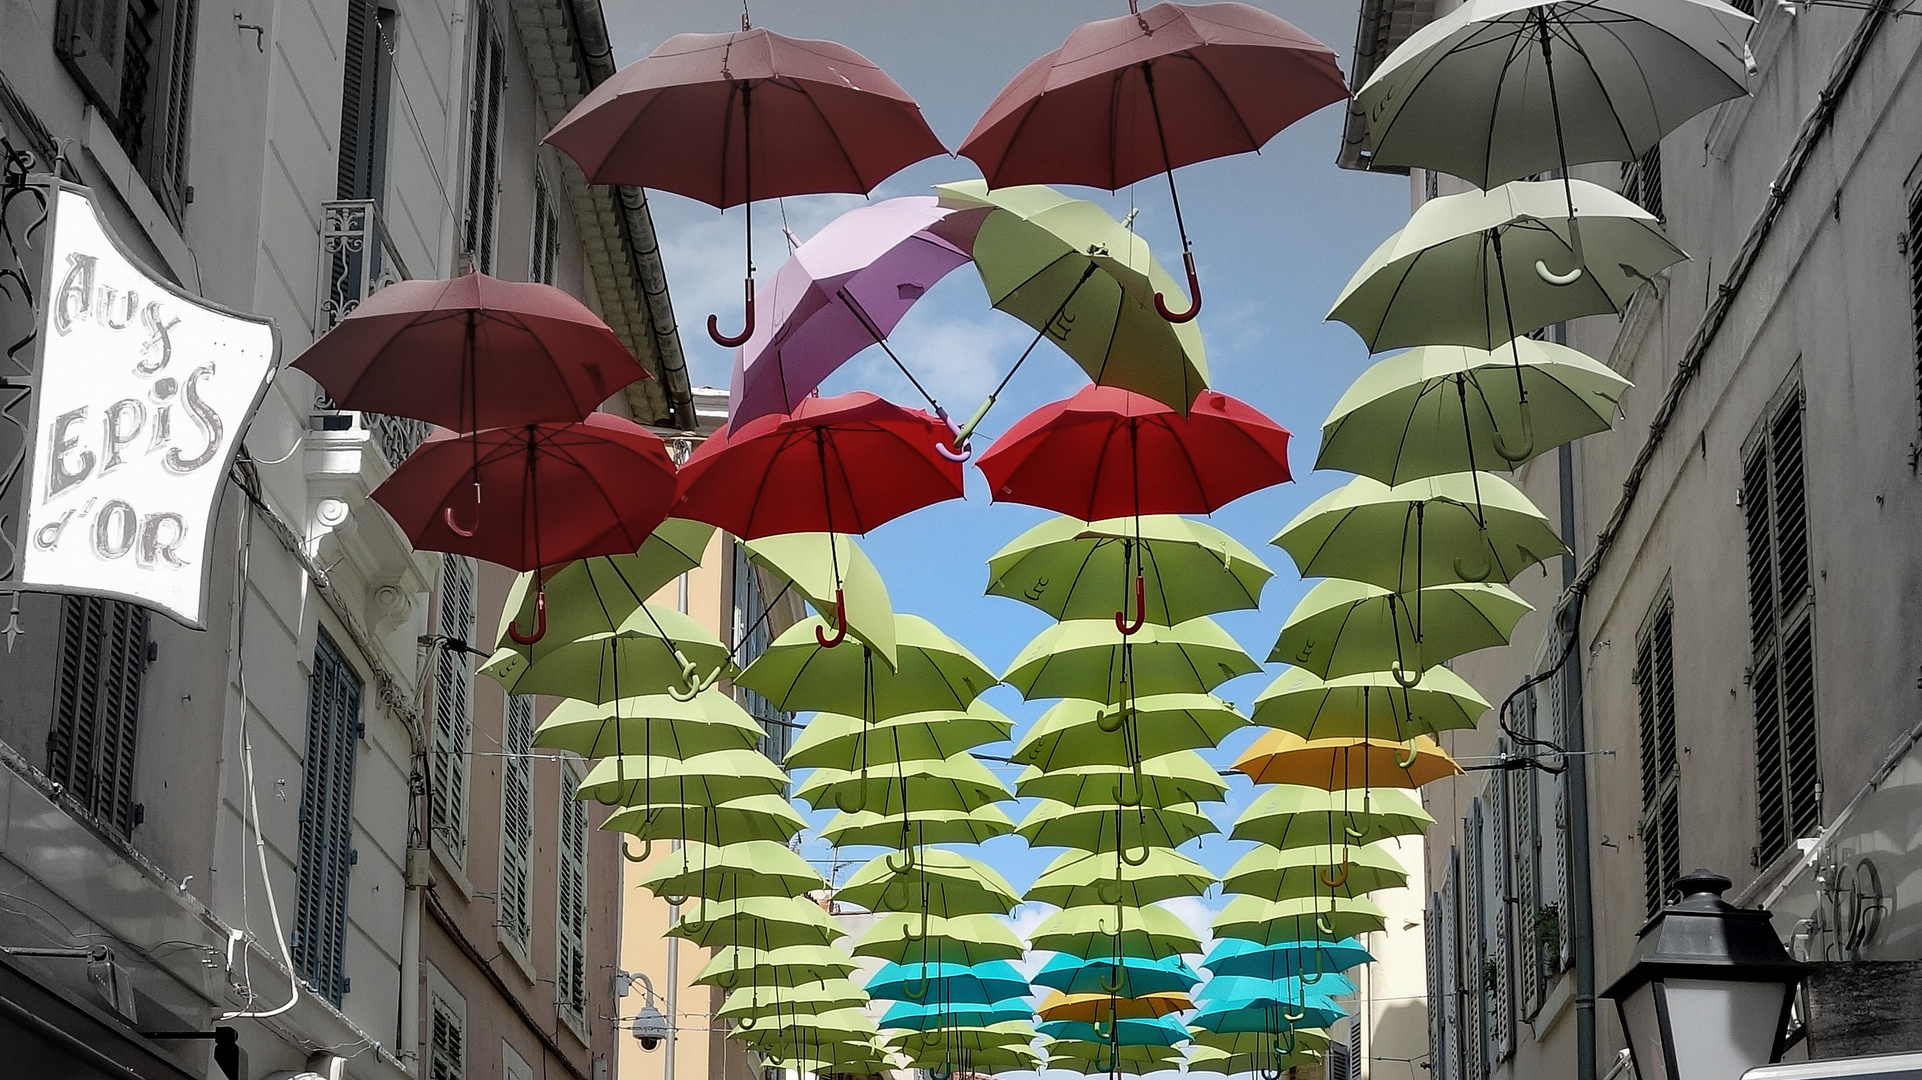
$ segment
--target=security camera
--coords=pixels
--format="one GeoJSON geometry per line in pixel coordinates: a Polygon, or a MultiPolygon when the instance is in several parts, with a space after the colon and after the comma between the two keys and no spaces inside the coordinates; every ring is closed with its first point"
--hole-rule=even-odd
{"type": "Polygon", "coordinates": [[[667,1018],[655,1007],[650,1003],[642,1008],[632,1022],[631,1031],[643,1051],[652,1051],[658,1049],[662,1041],[670,1036],[670,1027],[667,1018]]]}

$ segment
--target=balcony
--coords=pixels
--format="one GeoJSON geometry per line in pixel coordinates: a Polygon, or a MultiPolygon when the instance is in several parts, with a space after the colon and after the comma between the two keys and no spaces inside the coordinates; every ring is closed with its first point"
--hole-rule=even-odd
{"type": "MultiPolygon", "coordinates": [[[[320,229],[319,268],[314,325],[315,338],[333,328],[368,296],[384,286],[411,277],[374,200],[343,200],[323,203],[320,229]]],[[[358,426],[366,431],[390,467],[397,467],[421,442],[432,428],[419,420],[374,413],[355,413],[338,409],[323,395],[317,397],[312,425],[315,431],[344,431],[358,426]]]]}

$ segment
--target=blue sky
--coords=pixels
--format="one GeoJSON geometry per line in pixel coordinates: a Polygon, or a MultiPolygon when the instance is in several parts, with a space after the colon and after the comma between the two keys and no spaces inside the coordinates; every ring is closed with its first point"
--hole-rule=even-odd
{"type": "MultiPolygon", "coordinates": [[[[1290,458],[1298,481],[1249,496],[1210,519],[1256,550],[1277,573],[1258,612],[1225,613],[1219,620],[1259,661],[1304,588],[1286,555],[1266,542],[1295,512],[1346,477],[1312,472],[1321,421],[1343,389],[1368,365],[1367,351],[1350,329],[1322,318],[1357,265],[1408,216],[1407,179],[1343,171],[1334,165],[1344,112],[1332,105],[1280,134],[1263,152],[1193,165],[1177,174],[1207,302],[1200,320],[1215,388],[1253,403],[1296,435],[1290,458]]],[[[918,99],[937,136],[956,146],[1000,88],[1033,58],[1054,49],[1078,23],[1126,14],[1125,0],[967,0],[755,0],[753,23],[791,36],[834,39],[868,56],[918,99]]],[[[1030,507],[990,504],[980,473],[969,467],[968,499],[928,508],[872,532],[862,543],[886,577],[897,609],[928,617],[999,671],[1049,619],[1015,601],[984,596],[987,557],[1047,513],[1030,507]]],[[[1019,354],[1033,331],[989,306],[977,277],[965,266],[928,293],[891,336],[892,345],[951,411],[966,417],[1019,354]]],[[[725,330],[740,325],[741,216],[668,194],[650,193],[682,339],[696,383],[725,386],[733,356],[707,340],[704,318],[717,311],[725,330]]],[[[631,63],[674,34],[737,29],[742,7],[719,0],[629,0],[606,5],[618,62],[631,63]]],[[[1044,344],[1017,376],[981,430],[992,437],[1037,405],[1072,394],[1086,378],[1067,356],[1044,344]]],[[[782,220],[803,240],[860,198],[818,195],[756,206],[758,279],[766,284],[786,254],[782,220]]],[[[1180,251],[1165,183],[1158,178],[1112,196],[1096,189],[1066,188],[1120,216],[1139,206],[1136,227],[1177,274],[1180,251]]],[[[1348,70],[1358,9],[1356,0],[1256,1],[1336,49],[1348,70]]],[[[922,402],[877,348],[844,366],[823,392],[869,389],[911,407],[922,402]]],[[[915,165],[881,185],[874,198],[928,193],[930,184],[980,175],[968,160],[937,158],[915,165]]],[[[1015,840],[990,845],[989,858],[1022,887],[1057,851],[1028,852],[1015,840]]],[[[988,698],[1024,725],[1042,710],[1001,687],[988,698]]],[[[1217,871],[1225,869],[1242,846],[1215,840],[1190,853],[1217,871]]],[[[1244,707],[1274,674],[1229,682],[1218,693],[1244,707]]],[[[1214,812],[1224,828],[1253,795],[1243,783],[1214,812]]],[[[1214,757],[1225,763],[1254,736],[1243,732],[1214,757]]]]}

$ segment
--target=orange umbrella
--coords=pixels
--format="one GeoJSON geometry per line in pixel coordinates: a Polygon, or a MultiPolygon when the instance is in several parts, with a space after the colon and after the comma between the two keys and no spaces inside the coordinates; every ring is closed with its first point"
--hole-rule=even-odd
{"type": "Polygon", "coordinates": [[[1290,731],[1272,730],[1253,743],[1232,767],[1260,784],[1301,784],[1332,790],[1371,787],[1416,788],[1440,779],[1463,774],[1461,767],[1430,737],[1420,735],[1406,743],[1377,739],[1337,738],[1307,740],[1290,731]]]}
{"type": "Polygon", "coordinates": [[[1107,1023],[1114,1019],[1157,1018],[1195,1008],[1187,994],[1172,991],[1146,994],[1131,998],[1120,998],[1102,993],[1085,993],[1065,994],[1057,991],[1044,1000],[1036,1012],[1042,1021],[1078,1021],[1088,1023],[1107,1023]]]}

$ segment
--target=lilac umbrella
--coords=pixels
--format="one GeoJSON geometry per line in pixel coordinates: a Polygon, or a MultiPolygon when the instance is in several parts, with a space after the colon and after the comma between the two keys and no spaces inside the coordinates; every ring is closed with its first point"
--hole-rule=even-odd
{"type": "Polygon", "coordinates": [[[955,268],[969,261],[974,235],[985,212],[942,209],[932,196],[894,198],[844,213],[796,249],[776,275],[764,298],[772,317],[763,320],[737,354],[731,388],[732,428],[761,415],[789,413],[844,362],[873,343],[887,348],[885,338],[926,290],[955,268]]]}

